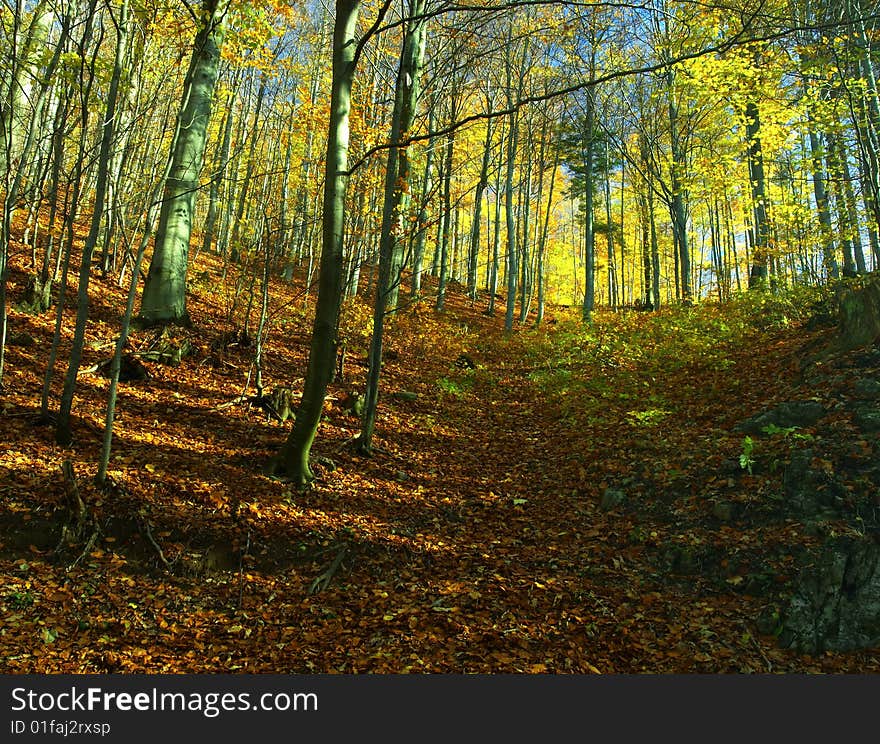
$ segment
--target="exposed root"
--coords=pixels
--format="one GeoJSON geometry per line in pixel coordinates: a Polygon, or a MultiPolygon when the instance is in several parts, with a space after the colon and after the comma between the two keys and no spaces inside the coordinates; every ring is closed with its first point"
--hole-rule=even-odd
{"type": "Polygon", "coordinates": [[[95,517],[80,493],[72,463],[66,459],[61,466],[61,471],[64,478],[68,516],[62,527],[60,539],[54,550],[55,555],[60,554],[65,547],[81,543],[85,540],[85,546],[74,561],[66,568],[70,570],[80,563],[92,550],[103,533],[95,517]]]}
{"type": "Polygon", "coordinates": [[[160,561],[168,571],[172,569],[176,561],[170,561],[166,558],[162,549],[153,535],[152,530],[152,526],[149,520],[142,516],[138,520],[138,526],[141,534],[150,544],[154,549],[160,561]]]}
{"type": "Polygon", "coordinates": [[[349,549],[348,543],[343,543],[338,553],[328,567],[311,582],[308,593],[315,594],[327,588],[335,575],[338,571],[349,549]]]}

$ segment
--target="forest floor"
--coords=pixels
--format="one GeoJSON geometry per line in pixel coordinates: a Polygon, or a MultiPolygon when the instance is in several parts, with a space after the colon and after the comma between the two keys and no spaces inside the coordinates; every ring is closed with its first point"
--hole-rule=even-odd
{"type": "MultiPolygon", "coordinates": [[[[856,354],[831,359],[830,384],[809,383],[802,372],[806,356],[834,333],[830,327],[810,329],[761,310],[731,316],[713,306],[645,313],[598,314],[592,330],[584,331],[572,311],[553,307],[540,330],[531,324],[506,337],[501,316],[485,316],[485,299],[472,305],[454,284],[442,315],[427,302],[406,308],[390,327],[373,458],[358,457],[350,447],[360,422],[341,404],[363,384],[370,309],[347,302],[342,329],[347,351],[342,381],[333,383],[315,448],[317,481],[303,494],[261,472],[291,428],[243,402],[254,350],[239,333],[248,293],[223,280],[217,257],[202,254],[192,272],[192,329],[179,331],[194,347],[178,366],[144,362],[150,377],[121,384],[108,490],[94,486],[109,381],[92,367],[110,356],[125,295],[111,281],[94,280],[92,315],[74,409],[74,443],[66,448],[55,444],[53,427],[38,425],[40,393],[51,341],[54,311],[39,317],[12,310],[0,426],[0,668],[8,672],[540,673],[871,672],[880,670],[880,652],[801,654],[783,648],[757,619],[780,608],[798,568],[796,554],[845,524],[823,523],[818,530],[774,511],[783,491],[781,462],[792,452],[793,436],[789,429],[747,442],[735,424],[784,400],[819,399],[832,411],[817,426],[797,432],[826,454],[829,468],[876,455],[877,439],[861,435],[844,403],[856,354]],[[77,489],[100,532],[91,546],[62,537],[72,486],[60,467],[70,462],[77,489]]],[[[310,326],[300,290],[273,279],[263,373],[268,388],[284,384],[301,391],[310,326]]],[[[132,354],[149,347],[155,332],[137,331],[130,341],[132,354]]],[[[14,265],[10,289],[13,302],[23,291],[26,274],[14,265]]],[[[59,359],[65,361],[74,314],[67,310],[59,359]]],[[[55,409],[65,364],[58,363],[52,389],[55,409]]],[[[249,330],[254,334],[259,307],[257,290],[249,330]]]]}

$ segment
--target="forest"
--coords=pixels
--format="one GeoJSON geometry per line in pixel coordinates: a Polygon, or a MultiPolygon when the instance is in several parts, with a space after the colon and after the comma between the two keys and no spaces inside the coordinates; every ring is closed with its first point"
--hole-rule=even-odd
{"type": "Polygon", "coordinates": [[[880,671],[880,43],[880,9],[869,0],[344,0],[3,0],[0,10],[0,195],[0,669],[10,673],[860,673],[880,671]]]}

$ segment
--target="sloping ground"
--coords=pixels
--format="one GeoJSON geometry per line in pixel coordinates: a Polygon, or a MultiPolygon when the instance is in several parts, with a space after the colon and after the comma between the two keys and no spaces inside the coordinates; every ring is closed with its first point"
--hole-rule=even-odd
{"type": "MultiPolygon", "coordinates": [[[[227,405],[244,392],[253,351],[229,336],[231,295],[208,294],[210,285],[222,286],[216,257],[200,256],[191,309],[197,329],[186,334],[197,350],[177,367],[146,363],[151,378],[122,385],[110,490],[101,493],[93,485],[107,383],[99,373],[81,375],[73,447],[55,446],[51,429],[34,425],[53,319],[12,312],[12,334],[29,333],[35,344],[9,348],[6,390],[0,403],[0,666],[11,672],[790,672],[877,671],[880,655],[863,651],[806,656],[781,648],[765,618],[780,610],[807,548],[820,544],[824,532],[850,529],[846,520],[808,524],[780,513],[784,468],[797,434],[871,461],[877,441],[860,433],[839,397],[850,382],[841,374],[833,385],[803,379],[800,350],[831,332],[735,326],[708,309],[654,316],[601,317],[590,335],[560,311],[541,331],[524,330],[506,339],[499,319],[487,317],[454,292],[442,317],[423,305],[408,308],[391,329],[374,458],[357,457],[348,446],[359,425],[340,403],[363,383],[367,308],[346,307],[344,381],[333,385],[317,447],[319,481],[304,495],[261,475],[261,468],[290,428],[245,405],[227,405]],[[832,412],[815,426],[757,436],[748,450],[735,424],[780,402],[819,396],[832,412]],[[74,466],[79,492],[102,531],[92,550],[60,541],[70,489],[59,468],[66,459],[74,466]]],[[[289,289],[274,284],[265,373],[271,385],[301,386],[309,323],[289,289]]],[[[108,357],[122,295],[115,287],[98,284],[86,367],[108,357]]],[[[139,332],[131,348],[145,348],[152,335],[139,332]]],[[[851,480],[854,491],[872,486],[851,480]]]]}

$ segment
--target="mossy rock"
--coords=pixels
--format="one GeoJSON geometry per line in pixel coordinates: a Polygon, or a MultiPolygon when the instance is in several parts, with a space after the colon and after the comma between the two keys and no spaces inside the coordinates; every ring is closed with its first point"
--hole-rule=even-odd
{"type": "Polygon", "coordinates": [[[178,366],[182,361],[193,353],[195,348],[187,337],[177,338],[170,332],[168,328],[164,328],[154,339],[149,350],[141,353],[142,357],[147,360],[172,366],[178,366]]]}
{"type": "Polygon", "coordinates": [[[795,590],[782,616],[781,645],[803,653],[818,654],[828,651],[848,651],[880,647],[880,546],[868,538],[856,540],[844,540],[829,546],[802,571],[795,583],[795,590]]]}
{"type": "Polygon", "coordinates": [[[880,276],[874,275],[862,287],[848,287],[838,293],[838,325],[840,332],[839,345],[842,350],[854,349],[861,346],[868,346],[880,339],[880,276]]]}
{"type": "Polygon", "coordinates": [[[48,278],[44,283],[39,277],[35,276],[29,279],[22,301],[17,304],[16,309],[22,312],[34,315],[39,315],[48,311],[52,306],[52,279],[48,278]]]}

